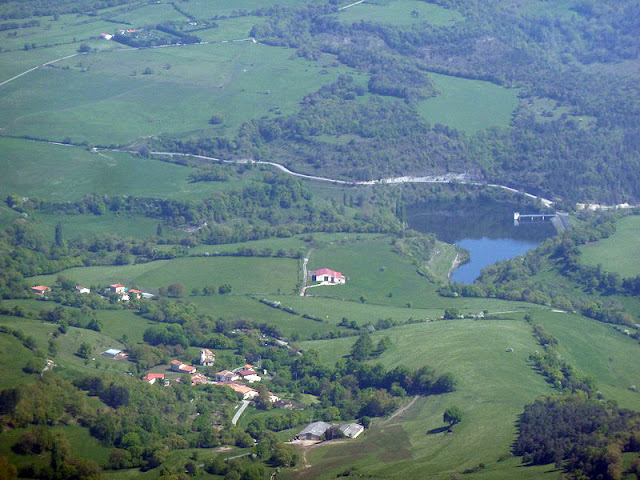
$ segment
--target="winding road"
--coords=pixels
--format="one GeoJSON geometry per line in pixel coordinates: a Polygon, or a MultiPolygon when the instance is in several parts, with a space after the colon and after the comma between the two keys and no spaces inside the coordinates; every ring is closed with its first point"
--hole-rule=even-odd
{"type": "MultiPolygon", "coordinates": [[[[354,186],[361,185],[373,185],[415,183],[457,183],[461,184],[483,186],[503,189],[517,194],[521,194],[529,198],[540,201],[544,206],[548,207],[552,206],[554,202],[548,199],[503,185],[472,181],[467,173],[450,173],[441,175],[421,176],[412,176],[392,177],[366,181],[349,181],[305,174],[293,171],[281,164],[273,162],[247,159],[229,160],[206,156],[177,152],[161,152],[155,151],[149,153],[150,155],[179,156],[196,158],[224,163],[237,164],[251,164],[268,165],[276,168],[283,172],[296,177],[308,180],[325,182],[334,184],[354,186]]],[[[127,150],[119,150],[129,153],[138,153],[138,152],[127,150]]]]}

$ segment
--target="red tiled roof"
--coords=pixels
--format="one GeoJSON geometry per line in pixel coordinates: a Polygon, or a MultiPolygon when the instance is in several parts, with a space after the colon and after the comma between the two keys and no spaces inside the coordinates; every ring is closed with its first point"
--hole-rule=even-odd
{"type": "Polygon", "coordinates": [[[113,288],[125,287],[125,285],[119,284],[113,284],[109,286],[113,288]]]}
{"type": "Polygon", "coordinates": [[[258,374],[254,371],[252,370],[242,370],[244,371],[240,371],[239,374],[239,375],[243,376],[254,375],[258,374]]]}
{"type": "Polygon", "coordinates": [[[331,270],[327,268],[323,268],[316,271],[315,270],[315,275],[327,275],[332,276],[337,278],[341,278],[342,274],[339,272],[331,270]]]}
{"type": "Polygon", "coordinates": [[[196,371],[196,367],[188,365],[181,365],[180,368],[180,370],[185,370],[183,371],[191,372],[196,371]]]}
{"type": "Polygon", "coordinates": [[[138,290],[132,289],[129,290],[130,293],[141,294],[142,292],[138,290]]]}
{"type": "Polygon", "coordinates": [[[51,288],[47,286],[44,286],[40,285],[38,286],[34,286],[30,288],[34,291],[40,292],[43,292],[51,290],[51,288]]]}
{"type": "Polygon", "coordinates": [[[180,367],[184,363],[177,360],[172,360],[170,363],[173,365],[180,365],[180,367]]]}
{"type": "Polygon", "coordinates": [[[161,373],[147,373],[143,378],[143,380],[161,379],[163,379],[165,378],[165,374],[161,373]]]}

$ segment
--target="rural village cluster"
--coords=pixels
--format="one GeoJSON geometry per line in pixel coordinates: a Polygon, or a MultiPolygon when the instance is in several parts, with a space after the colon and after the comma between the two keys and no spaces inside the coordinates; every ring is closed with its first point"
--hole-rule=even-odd
{"type": "MultiPolygon", "coordinates": [[[[214,374],[213,378],[197,371],[197,367],[174,359],[170,361],[169,365],[156,368],[142,376],[142,380],[150,384],[161,383],[166,387],[170,387],[172,382],[182,383],[183,379],[182,374],[188,374],[192,386],[203,385],[214,385],[227,387],[242,395],[242,399],[248,402],[259,396],[259,391],[247,385],[259,382],[264,378],[268,378],[269,372],[263,369],[258,373],[259,369],[248,363],[232,370],[222,370],[214,374]]],[[[356,423],[333,425],[326,422],[319,421],[310,423],[295,437],[294,442],[313,443],[322,441],[326,433],[331,429],[339,429],[346,438],[356,438],[364,431],[364,427],[356,423]]],[[[132,299],[153,299],[156,295],[135,289],[129,289],[125,285],[117,283],[109,286],[101,295],[114,298],[119,302],[128,302],[132,299]]],[[[346,283],[346,278],[342,273],[326,268],[308,272],[309,281],[318,283],[308,286],[337,285],[346,283]]],[[[216,356],[212,350],[203,347],[200,351],[199,365],[205,367],[214,366],[216,356]]],[[[293,404],[282,399],[270,391],[265,391],[270,403],[277,407],[291,409],[293,404]]],[[[127,360],[128,354],[124,351],[112,347],[101,354],[115,360],[127,360]]],[[[52,290],[50,286],[38,285],[30,288],[38,298],[46,299],[48,293],[52,290]]],[[[89,294],[92,290],[78,284],[75,288],[76,294],[89,294]]],[[[47,367],[52,369],[55,363],[47,359],[47,367]]]]}

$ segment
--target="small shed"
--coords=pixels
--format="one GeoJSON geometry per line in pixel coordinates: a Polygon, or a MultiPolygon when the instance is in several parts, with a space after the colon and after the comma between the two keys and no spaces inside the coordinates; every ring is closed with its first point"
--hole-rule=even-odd
{"type": "Polygon", "coordinates": [[[346,424],[340,425],[339,430],[347,437],[352,438],[356,438],[364,431],[364,427],[362,425],[355,423],[350,423],[346,424]]]}

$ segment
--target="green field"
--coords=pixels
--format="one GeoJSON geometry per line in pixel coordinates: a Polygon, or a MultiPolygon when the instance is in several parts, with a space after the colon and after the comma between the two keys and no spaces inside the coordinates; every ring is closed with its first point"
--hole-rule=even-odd
{"type": "MultiPolygon", "coordinates": [[[[515,422],[524,405],[541,395],[552,392],[543,379],[527,363],[527,356],[539,348],[532,336],[530,324],[516,320],[492,321],[468,321],[464,320],[406,326],[373,334],[374,341],[383,336],[391,337],[392,345],[378,360],[388,367],[405,364],[413,369],[426,364],[438,370],[452,372],[458,380],[457,392],[423,398],[399,420],[385,425],[384,420],[378,423],[379,427],[365,434],[362,440],[334,447],[328,446],[309,451],[310,463],[323,462],[300,478],[331,478],[350,465],[357,466],[359,474],[383,478],[417,478],[429,471],[429,478],[448,479],[466,469],[485,462],[484,478],[537,478],[550,467],[531,469],[513,470],[517,461],[498,462],[499,458],[508,453],[515,434],[515,422]],[[442,428],[442,412],[452,403],[461,407],[465,414],[463,422],[454,428],[453,435],[437,429],[442,428]],[[505,352],[510,347],[515,351],[505,352]]],[[[354,338],[302,343],[304,349],[315,348],[330,365],[349,351],[354,338]]],[[[558,478],[557,472],[541,478],[558,478]]]]}
{"type": "Polygon", "coordinates": [[[433,124],[439,123],[464,131],[469,134],[474,134],[479,131],[494,126],[509,126],[512,114],[518,103],[518,89],[507,89],[486,81],[472,80],[431,73],[429,74],[440,93],[438,96],[421,101],[418,105],[418,110],[421,116],[433,124]]]}
{"type": "MultiPolygon", "coordinates": [[[[51,429],[52,433],[63,433],[68,440],[74,457],[92,459],[102,466],[108,461],[111,449],[102,445],[99,441],[90,435],[88,428],[84,428],[77,425],[67,425],[65,426],[57,426],[51,429]]],[[[18,440],[23,433],[31,428],[19,428],[4,432],[0,444],[0,455],[7,457],[11,463],[19,467],[28,465],[34,461],[38,457],[32,456],[19,455],[14,453],[11,448],[18,440]]],[[[48,459],[44,454],[39,457],[38,464],[44,466],[48,464],[48,459]]]]}
{"type": "Polygon", "coordinates": [[[307,297],[326,297],[361,302],[360,297],[365,297],[365,303],[401,307],[405,307],[410,303],[413,308],[436,310],[454,306],[466,313],[477,313],[486,308],[494,312],[507,311],[530,308],[527,304],[474,298],[442,298],[436,292],[437,284],[432,283],[417,273],[416,268],[409,260],[393,251],[390,238],[366,239],[360,242],[341,245],[336,244],[317,249],[312,252],[308,267],[310,271],[325,267],[342,272],[347,278],[346,284],[333,286],[321,286],[308,289],[307,297]]]}
{"type": "Polygon", "coordinates": [[[293,113],[304,95],[335,80],[337,76],[352,71],[344,67],[325,67],[320,63],[292,57],[290,50],[246,42],[221,44],[195,45],[156,49],[110,51],[76,57],[57,63],[55,67],[36,70],[0,88],[0,126],[7,135],[30,135],[59,141],[68,137],[74,142],[89,142],[103,145],[126,144],[140,137],[164,134],[183,134],[194,130],[231,131],[240,124],[254,118],[293,113]],[[208,123],[213,113],[224,117],[224,125],[213,127],[208,123]]]}
{"type": "MultiPolygon", "coordinates": [[[[108,285],[114,283],[123,283],[130,287],[134,285],[141,289],[156,291],[160,287],[180,282],[184,284],[188,293],[193,288],[202,288],[209,285],[219,286],[226,283],[232,284],[233,294],[264,294],[285,293],[294,293],[298,277],[298,261],[294,259],[217,257],[209,258],[188,257],[171,260],[156,261],[138,265],[74,268],[62,271],[61,274],[83,285],[108,285]]],[[[35,284],[53,284],[58,274],[33,277],[27,280],[35,284]]]]}
{"type": "Polygon", "coordinates": [[[416,24],[426,22],[436,25],[448,26],[462,20],[463,16],[458,12],[435,4],[414,0],[397,0],[387,1],[383,0],[359,4],[339,12],[339,19],[343,22],[352,23],[362,21],[376,22],[400,26],[416,24]]]}
{"type": "Polygon", "coordinates": [[[640,348],[637,341],[616,331],[611,326],[571,314],[548,313],[539,317],[535,314],[535,321],[541,323],[549,333],[558,340],[558,352],[580,371],[592,375],[605,398],[616,400],[622,407],[640,410],[640,393],[628,389],[633,385],[640,386],[640,372],[637,367],[640,357],[640,348]]]}
{"type": "MultiPolygon", "coordinates": [[[[274,325],[288,338],[295,334],[304,339],[310,338],[313,333],[323,334],[336,329],[334,324],[314,321],[273,308],[261,303],[255,298],[237,295],[216,295],[207,297],[190,297],[189,301],[197,306],[199,312],[213,316],[217,318],[240,319],[252,320],[261,323],[265,322],[274,325]]],[[[269,300],[281,300],[285,306],[289,305],[288,297],[270,296],[269,300]]],[[[305,310],[299,313],[306,313],[305,310]]]]}
{"type": "MultiPolygon", "coordinates": [[[[515,434],[515,422],[524,405],[532,402],[537,396],[554,392],[527,363],[528,354],[540,349],[531,334],[531,326],[520,320],[464,321],[435,322],[401,327],[372,334],[374,342],[383,335],[389,337],[393,345],[377,360],[389,368],[399,365],[415,367],[427,364],[439,371],[450,371],[458,380],[457,392],[422,399],[401,418],[393,422],[378,421],[378,426],[355,443],[332,447],[328,445],[309,452],[310,464],[316,465],[299,478],[331,478],[350,465],[356,465],[359,474],[385,478],[418,478],[421,472],[429,472],[429,478],[445,479],[483,462],[487,467],[481,472],[464,477],[473,479],[546,478],[560,478],[560,471],[554,470],[551,465],[532,468],[519,466],[519,459],[512,458],[502,461],[497,460],[508,453],[515,434]],[[465,419],[449,433],[436,431],[442,424],[442,411],[454,403],[464,411],[465,419]]],[[[612,327],[575,315],[540,311],[534,314],[534,322],[543,324],[546,330],[559,340],[558,352],[579,371],[595,378],[599,389],[607,399],[615,400],[623,407],[636,409],[640,407],[640,394],[628,387],[640,384],[640,375],[636,367],[640,359],[640,351],[636,341],[616,331],[612,327]]],[[[331,364],[348,353],[354,338],[302,342],[302,348],[319,350],[321,360],[331,364]]]]}
{"type": "Polygon", "coordinates": [[[131,237],[143,239],[156,236],[158,221],[151,218],[131,216],[121,216],[109,214],[103,215],[38,215],[37,219],[40,225],[40,230],[51,243],[55,238],[55,228],[58,223],[62,226],[63,236],[67,241],[81,236],[89,238],[99,234],[109,234],[118,235],[126,238],[131,237]]]}
{"type": "Polygon", "coordinates": [[[225,182],[206,182],[190,183],[188,177],[193,172],[191,168],[150,159],[142,158],[119,152],[92,153],[83,148],[66,146],[16,139],[0,138],[0,150],[4,153],[0,158],[0,168],[4,172],[0,179],[0,195],[4,198],[11,193],[57,201],[77,201],[87,194],[128,195],[143,197],[187,199],[202,199],[217,191],[238,188],[242,180],[255,178],[251,169],[241,177],[225,182]]]}
{"type": "Polygon", "coordinates": [[[231,14],[235,11],[243,11],[250,12],[260,8],[267,8],[275,6],[286,7],[292,7],[301,6],[305,4],[318,2],[318,0],[261,0],[258,5],[254,0],[238,0],[231,3],[225,0],[188,0],[190,2],[180,3],[180,8],[197,18],[209,18],[218,15],[223,15],[227,16],[231,14]]]}
{"type": "Polygon", "coordinates": [[[633,277],[640,274],[640,216],[628,216],[616,222],[616,233],[610,237],[591,244],[580,247],[581,254],[580,260],[583,264],[594,266],[601,265],[604,271],[619,273],[623,277],[633,277]]]}

